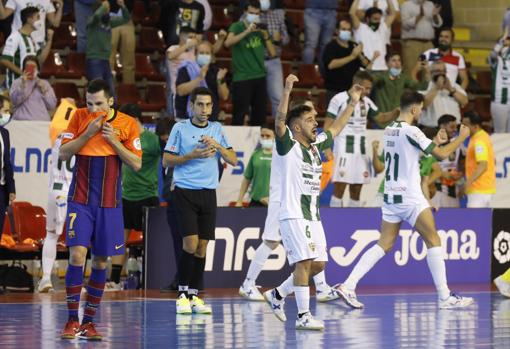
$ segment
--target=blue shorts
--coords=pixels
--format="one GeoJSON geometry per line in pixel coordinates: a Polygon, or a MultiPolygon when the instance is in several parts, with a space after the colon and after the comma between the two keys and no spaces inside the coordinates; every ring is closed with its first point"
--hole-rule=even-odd
{"type": "Polygon", "coordinates": [[[104,257],[124,254],[125,248],[123,218],[122,207],[112,208],[103,208],[96,206],[89,206],[70,201],[69,200],[68,205],[66,221],[66,243],[68,247],[77,246],[91,247],[91,253],[96,256],[104,256],[104,257]]]}

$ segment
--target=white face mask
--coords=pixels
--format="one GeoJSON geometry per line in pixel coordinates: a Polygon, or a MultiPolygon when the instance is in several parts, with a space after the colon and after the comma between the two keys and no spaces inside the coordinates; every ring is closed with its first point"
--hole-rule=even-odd
{"type": "Polygon", "coordinates": [[[246,21],[251,24],[252,23],[259,23],[260,21],[260,16],[256,14],[249,13],[247,14],[246,15],[246,21]]]}
{"type": "Polygon", "coordinates": [[[196,58],[196,61],[199,66],[202,67],[210,64],[211,60],[211,55],[207,54],[198,54],[196,58]]]}
{"type": "Polygon", "coordinates": [[[11,115],[11,114],[7,112],[5,113],[1,113],[0,116],[0,126],[4,126],[5,125],[10,121],[11,115]]]}
{"type": "Polygon", "coordinates": [[[262,11],[267,11],[270,7],[271,3],[270,0],[260,0],[260,7],[262,11]]]}
{"type": "Polygon", "coordinates": [[[34,21],[33,25],[36,31],[40,30],[41,29],[43,24],[41,20],[39,20],[35,22],[34,21]]]}
{"type": "Polygon", "coordinates": [[[260,143],[262,148],[267,150],[268,149],[272,149],[274,142],[274,140],[272,139],[260,139],[260,143]]]}

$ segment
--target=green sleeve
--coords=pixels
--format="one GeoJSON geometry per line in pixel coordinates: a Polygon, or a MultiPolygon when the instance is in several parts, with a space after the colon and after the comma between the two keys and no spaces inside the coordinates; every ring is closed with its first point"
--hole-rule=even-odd
{"type": "Polygon", "coordinates": [[[319,143],[316,145],[317,147],[320,151],[323,151],[332,147],[333,145],[334,140],[330,131],[329,130],[325,132],[326,136],[326,138],[323,142],[319,143]]]}
{"type": "Polygon", "coordinates": [[[417,81],[413,80],[410,76],[406,75],[404,75],[406,80],[404,86],[405,84],[405,88],[414,90],[419,91],[427,90],[428,86],[429,83],[425,80],[417,81]]]}
{"type": "Polygon", "coordinates": [[[100,20],[103,15],[106,14],[106,11],[104,7],[102,6],[101,5],[87,21],[87,26],[89,26],[97,24],[100,20]]]}
{"type": "Polygon", "coordinates": [[[286,126],[286,130],[285,133],[281,138],[277,136],[276,137],[276,147],[278,154],[282,156],[287,154],[292,148],[294,145],[295,141],[290,137],[290,133],[288,128],[286,126]]]}
{"type": "Polygon", "coordinates": [[[236,35],[244,31],[244,27],[243,23],[239,21],[232,24],[231,25],[228,30],[228,32],[231,32],[236,35]]]}
{"type": "Polygon", "coordinates": [[[373,82],[374,86],[382,86],[384,81],[384,75],[389,73],[386,71],[369,71],[372,76],[374,80],[373,82]]]}
{"type": "Polygon", "coordinates": [[[257,151],[254,153],[253,153],[243,174],[246,179],[251,180],[253,177],[253,164],[254,158],[257,153],[257,151]]]}
{"type": "Polygon", "coordinates": [[[124,6],[121,10],[122,12],[122,16],[120,17],[118,16],[112,17],[110,22],[111,28],[117,27],[127,23],[130,19],[130,15],[128,9],[125,7],[124,6]]]}

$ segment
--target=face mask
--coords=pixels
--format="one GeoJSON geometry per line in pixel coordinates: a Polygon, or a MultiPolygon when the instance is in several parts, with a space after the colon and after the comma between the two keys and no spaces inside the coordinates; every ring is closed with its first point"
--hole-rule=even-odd
{"type": "Polygon", "coordinates": [[[260,0],[260,7],[262,11],[266,11],[270,8],[271,2],[270,4],[270,0],[260,0]]]}
{"type": "Polygon", "coordinates": [[[210,64],[211,60],[211,55],[207,54],[198,54],[196,58],[196,61],[199,66],[202,67],[207,65],[210,64]]]}
{"type": "Polygon", "coordinates": [[[347,30],[340,30],[339,35],[339,39],[342,41],[347,41],[351,40],[352,36],[351,32],[347,30]]]}
{"type": "Polygon", "coordinates": [[[247,13],[246,18],[247,22],[251,24],[252,23],[259,23],[260,19],[260,16],[256,14],[247,13]]]}
{"type": "Polygon", "coordinates": [[[101,22],[106,25],[107,24],[110,22],[110,15],[108,14],[106,14],[101,17],[101,22]]]}
{"type": "Polygon", "coordinates": [[[447,44],[442,44],[440,42],[438,46],[439,50],[443,51],[447,51],[451,49],[451,45],[447,44]]]}
{"type": "Polygon", "coordinates": [[[271,149],[273,147],[273,143],[274,143],[273,139],[260,139],[260,143],[262,148],[265,149],[271,149]]]}
{"type": "Polygon", "coordinates": [[[10,113],[1,113],[0,116],[0,126],[4,126],[5,125],[10,121],[11,115],[10,113]]]}
{"type": "Polygon", "coordinates": [[[43,21],[39,20],[33,23],[33,27],[34,27],[36,31],[41,29],[42,27],[42,22],[43,21]]]}
{"type": "Polygon", "coordinates": [[[391,68],[390,67],[389,72],[392,77],[396,77],[400,75],[402,71],[402,69],[398,68],[391,68]]]}
{"type": "Polygon", "coordinates": [[[370,21],[369,26],[373,31],[377,31],[380,25],[380,23],[371,22],[370,21]]]}

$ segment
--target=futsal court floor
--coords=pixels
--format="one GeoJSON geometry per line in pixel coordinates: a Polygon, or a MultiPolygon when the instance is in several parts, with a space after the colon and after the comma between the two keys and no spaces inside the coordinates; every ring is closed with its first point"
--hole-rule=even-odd
{"type": "Polygon", "coordinates": [[[106,293],[97,316],[98,329],[104,336],[103,342],[89,342],[81,340],[63,341],[58,337],[67,317],[64,291],[47,294],[9,294],[0,296],[0,348],[130,348],[258,348],[364,348],[493,348],[510,349],[510,299],[505,298],[486,285],[456,285],[453,289],[475,298],[475,305],[461,310],[438,310],[436,296],[432,287],[397,287],[359,288],[359,298],[365,305],[364,310],[350,310],[340,300],[318,305],[311,297],[311,310],[316,317],[325,321],[325,331],[319,332],[294,330],[294,322],[297,310],[294,298],[290,296],[285,307],[288,319],[286,323],[280,322],[272,313],[268,305],[263,302],[248,302],[240,298],[235,289],[218,289],[209,291],[205,297],[213,309],[213,315],[189,315],[175,316],[174,294],[165,294],[158,291],[123,291],[106,293]]]}

